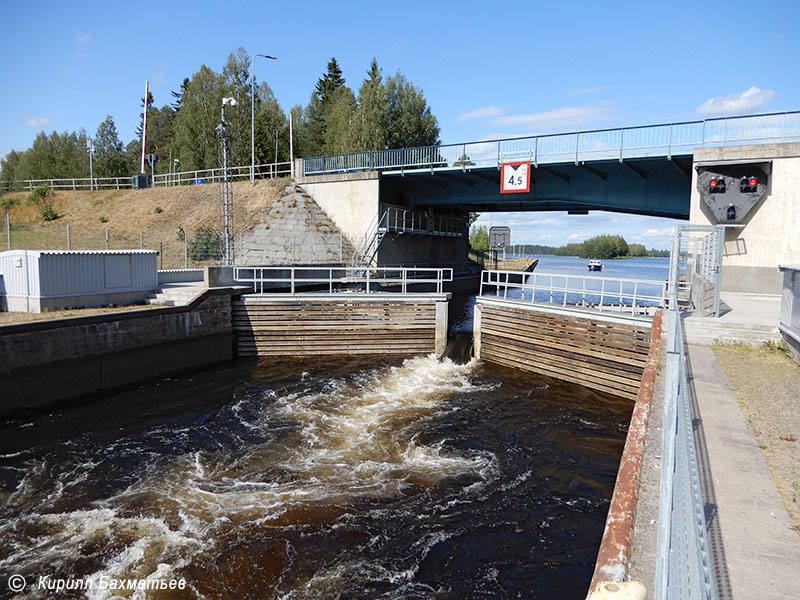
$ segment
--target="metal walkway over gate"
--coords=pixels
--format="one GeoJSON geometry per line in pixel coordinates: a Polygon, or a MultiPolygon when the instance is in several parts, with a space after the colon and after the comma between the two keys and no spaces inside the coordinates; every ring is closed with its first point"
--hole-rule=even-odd
{"type": "Polygon", "coordinates": [[[466,211],[564,210],[572,211],[605,210],[688,219],[693,151],[697,148],[800,140],[800,111],[634,127],[586,131],[456,144],[352,153],[303,159],[303,176],[368,171],[381,171],[381,196],[384,201],[407,206],[437,206],[466,211]],[[530,192],[500,195],[500,164],[513,161],[530,161],[532,168],[530,192]]]}

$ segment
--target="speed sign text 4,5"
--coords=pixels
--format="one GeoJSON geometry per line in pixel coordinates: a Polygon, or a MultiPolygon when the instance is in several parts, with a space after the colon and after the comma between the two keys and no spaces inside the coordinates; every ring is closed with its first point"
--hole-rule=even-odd
{"type": "Polygon", "coordinates": [[[530,191],[530,161],[522,161],[520,162],[512,162],[502,163],[501,172],[501,193],[524,193],[530,191]]]}

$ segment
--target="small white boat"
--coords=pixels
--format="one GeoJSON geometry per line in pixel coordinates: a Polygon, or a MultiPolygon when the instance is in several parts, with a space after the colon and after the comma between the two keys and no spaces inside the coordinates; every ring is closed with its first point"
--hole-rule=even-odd
{"type": "Polygon", "coordinates": [[[598,259],[593,259],[588,262],[588,270],[591,271],[601,271],[603,268],[603,263],[598,259]]]}

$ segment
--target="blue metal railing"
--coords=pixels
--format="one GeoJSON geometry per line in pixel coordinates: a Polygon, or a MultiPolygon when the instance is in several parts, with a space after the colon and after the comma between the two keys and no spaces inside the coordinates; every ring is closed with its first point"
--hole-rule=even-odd
{"type": "Polygon", "coordinates": [[[698,121],[586,131],[445,145],[351,153],[307,158],[303,159],[303,175],[309,175],[370,170],[456,169],[466,170],[477,167],[492,167],[510,160],[530,160],[533,165],[600,160],[620,160],[661,156],[690,155],[697,147],[736,145],[747,143],[781,142],[800,139],[800,111],[748,116],[716,118],[698,121]]]}

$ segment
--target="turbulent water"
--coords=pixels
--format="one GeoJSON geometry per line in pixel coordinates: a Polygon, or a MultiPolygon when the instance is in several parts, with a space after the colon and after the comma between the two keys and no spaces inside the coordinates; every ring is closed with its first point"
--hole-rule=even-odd
{"type": "Polygon", "coordinates": [[[202,374],[167,380],[49,410],[17,415],[0,423],[0,593],[9,593],[4,582],[14,573],[25,576],[29,585],[19,597],[246,598],[584,598],[590,578],[622,448],[631,405],[577,387],[473,361],[462,365],[428,356],[401,361],[349,360],[240,362],[202,374]],[[185,589],[115,592],[95,585],[88,590],[52,592],[33,585],[41,578],[184,580],[185,589]]]}

